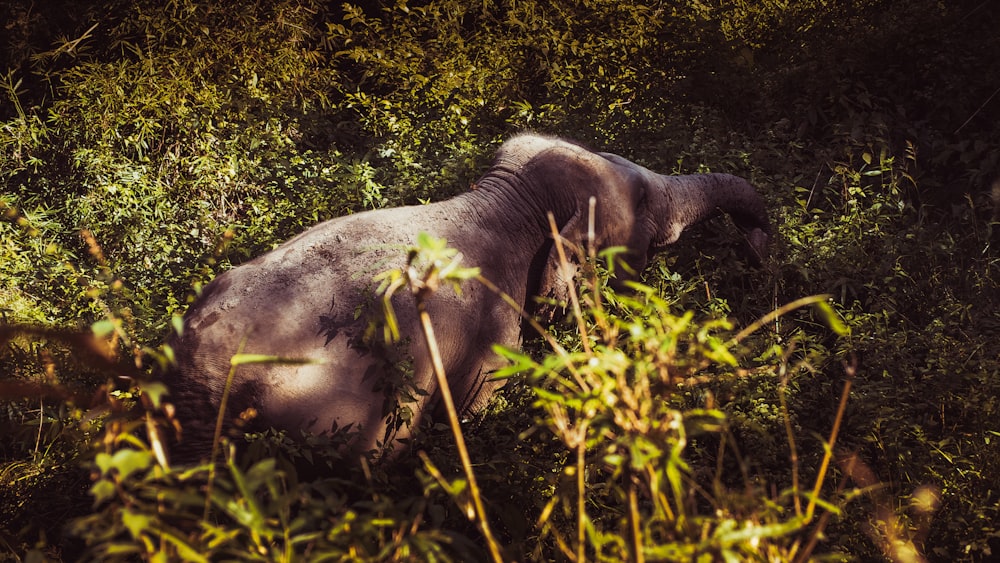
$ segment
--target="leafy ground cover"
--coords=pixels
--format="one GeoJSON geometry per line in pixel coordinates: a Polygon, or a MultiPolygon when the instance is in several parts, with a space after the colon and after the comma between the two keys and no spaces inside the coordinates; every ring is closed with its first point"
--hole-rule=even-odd
{"type": "Polygon", "coordinates": [[[998,13],[992,2],[871,0],[851,2],[462,2],[450,0],[353,5],[304,0],[251,3],[238,9],[190,0],[51,2],[48,9],[15,0],[5,3],[0,104],[0,342],[0,543],[6,559],[134,558],[427,560],[620,560],[809,559],[988,561],[1000,554],[1000,307],[997,223],[1000,219],[998,13]],[[507,351],[518,373],[490,409],[463,427],[478,486],[465,478],[449,431],[430,427],[412,455],[391,466],[346,464],[327,436],[298,441],[278,433],[255,436],[245,456],[187,470],[163,466],[157,436],[170,430],[150,366],[166,359],[159,345],[200,285],[320,220],[350,212],[443,198],[468,188],[501,140],[524,128],[553,133],[620,154],[661,172],[731,172],[751,179],[768,199],[777,231],[772,255],[762,269],[748,265],[731,242],[736,230],[722,219],[692,232],[648,268],[644,286],[628,297],[607,292],[600,270],[580,281],[581,319],[547,327],[552,339],[528,342],[524,354],[507,351]],[[472,491],[480,496],[492,536],[485,536],[472,491]],[[796,309],[784,306],[815,295],[828,296],[796,309]]]}

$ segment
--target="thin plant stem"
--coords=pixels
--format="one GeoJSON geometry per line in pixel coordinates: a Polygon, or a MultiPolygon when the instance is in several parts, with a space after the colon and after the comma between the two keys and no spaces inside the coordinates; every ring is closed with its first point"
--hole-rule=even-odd
{"type": "MultiPolygon", "coordinates": [[[[591,196],[588,202],[588,225],[587,238],[588,244],[587,248],[588,254],[588,258],[591,268],[592,276],[590,281],[591,285],[591,293],[593,297],[593,308],[595,312],[602,312],[602,307],[601,294],[599,288],[598,277],[596,265],[597,261],[597,251],[595,227],[596,205],[596,198],[591,196]]],[[[597,320],[602,330],[606,331],[608,327],[603,323],[603,315],[595,315],[595,320],[597,320]]]]}
{"type": "Polygon", "coordinates": [[[824,301],[829,298],[829,295],[815,295],[801,298],[786,304],[779,308],[773,310],[745,328],[727,342],[727,347],[733,346],[757,330],[785,314],[801,307],[815,303],[824,301]]]}
{"type": "MultiPolygon", "coordinates": [[[[208,481],[206,487],[206,493],[203,520],[207,520],[210,512],[211,504],[211,496],[216,472],[215,461],[218,455],[221,436],[229,396],[238,364],[231,360],[231,364],[223,390],[214,431],[212,449],[209,460],[209,470],[208,481]]],[[[235,358],[241,355],[247,343],[248,336],[244,336],[240,343],[237,352],[232,358],[235,358]]]]}
{"type": "Polygon", "coordinates": [[[45,428],[44,421],[44,417],[45,413],[44,408],[44,400],[40,398],[39,401],[39,414],[38,431],[36,436],[36,440],[33,454],[37,457],[39,455],[41,439],[42,441],[43,429],[45,428]]]}
{"type": "Polygon", "coordinates": [[[856,373],[856,360],[852,364],[845,366],[846,378],[828,444],[817,476],[809,503],[807,507],[803,525],[808,524],[812,519],[817,501],[823,481],[833,455],[833,451],[839,432],[853,380],[856,373]]]}
{"type": "MultiPolygon", "coordinates": [[[[585,353],[589,355],[592,353],[585,321],[583,317],[578,297],[571,279],[566,281],[569,287],[569,296],[581,338],[581,342],[585,353]]],[[[548,218],[560,264],[559,267],[565,271],[569,271],[568,264],[568,260],[562,242],[562,238],[559,233],[557,225],[553,214],[549,211],[548,218]]]]}
{"type": "Polygon", "coordinates": [[[782,410],[786,435],[789,445],[790,451],[789,458],[791,463],[793,496],[796,515],[801,517],[802,513],[801,499],[799,493],[800,489],[799,482],[799,462],[795,440],[790,418],[788,411],[786,395],[783,387],[778,390],[780,405],[782,410]]]}
{"type": "Polygon", "coordinates": [[[630,528],[631,536],[632,556],[631,560],[635,563],[644,563],[644,555],[642,549],[642,539],[640,525],[641,516],[639,512],[638,501],[638,496],[635,483],[630,479],[628,490],[628,496],[630,528]]]}
{"type": "Polygon", "coordinates": [[[790,451],[791,475],[793,495],[796,517],[802,517],[802,509],[800,496],[799,473],[799,462],[795,438],[788,407],[786,394],[787,380],[787,356],[781,366],[779,372],[782,381],[778,387],[778,393],[783,420],[790,451]]]}
{"type": "Polygon", "coordinates": [[[577,487],[578,491],[577,506],[578,517],[577,544],[577,561],[581,563],[585,561],[586,529],[586,509],[585,505],[586,495],[585,463],[586,445],[586,431],[587,421],[584,420],[580,429],[581,438],[577,446],[577,457],[576,461],[577,469],[577,487]]]}
{"type": "MultiPolygon", "coordinates": [[[[794,563],[804,563],[808,561],[812,553],[815,549],[822,537],[822,533],[832,516],[832,512],[826,511],[819,518],[816,526],[813,530],[805,547],[793,559],[794,563]]],[[[842,467],[844,474],[836,490],[838,494],[842,493],[846,485],[853,468],[855,458],[851,457],[847,462],[847,468],[842,467]]]]}
{"type": "Polygon", "coordinates": [[[502,563],[503,559],[497,542],[492,533],[472,466],[470,457],[463,437],[457,412],[446,376],[440,352],[434,333],[432,323],[423,298],[418,293],[416,303],[419,317],[436,378],[441,397],[448,415],[450,425],[465,475],[469,485],[469,490],[473,503],[476,517],[480,528],[485,538],[493,561],[497,563],[502,563]]]}

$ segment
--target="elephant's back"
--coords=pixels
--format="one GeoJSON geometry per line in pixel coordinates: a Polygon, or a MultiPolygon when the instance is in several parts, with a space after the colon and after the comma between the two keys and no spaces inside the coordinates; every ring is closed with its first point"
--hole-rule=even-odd
{"type": "MultiPolygon", "coordinates": [[[[291,397],[313,398],[321,402],[305,410],[317,410],[323,401],[367,409],[368,401],[347,399],[346,390],[359,386],[354,377],[363,375],[373,358],[359,347],[372,314],[378,314],[380,306],[373,277],[384,270],[404,266],[408,249],[421,231],[461,242],[462,216],[448,203],[388,209],[345,216],[316,225],[265,254],[221,274],[207,286],[186,314],[183,332],[168,343],[175,349],[178,366],[165,377],[192,432],[207,437],[211,428],[200,428],[200,420],[212,421],[235,353],[255,354],[305,360],[317,360],[322,363],[306,366],[262,364],[241,366],[230,401],[231,407],[256,406],[266,422],[287,422],[289,414],[303,410],[291,397]],[[322,380],[339,399],[307,387],[322,380]]],[[[412,308],[403,303],[411,298],[401,293],[396,310],[402,325],[413,325],[412,308]]],[[[443,292],[449,302],[455,299],[451,292],[443,292]]]]}
{"type": "Polygon", "coordinates": [[[172,345],[187,349],[185,369],[191,371],[218,370],[243,345],[243,353],[289,356],[323,349],[340,333],[359,338],[367,322],[366,316],[358,314],[358,304],[376,305],[374,276],[385,270],[402,266],[406,259],[407,247],[416,240],[416,234],[430,226],[422,211],[433,210],[434,205],[391,209],[345,216],[316,225],[271,251],[220,275],[205,287],[203,292],[186,313],[183,333],[172,340],[172,345]]]}

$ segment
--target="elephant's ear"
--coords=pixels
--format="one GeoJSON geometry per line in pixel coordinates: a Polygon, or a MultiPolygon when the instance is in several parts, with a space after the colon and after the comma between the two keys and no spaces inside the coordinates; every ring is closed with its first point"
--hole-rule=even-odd
{"type": "Polygon", "coordinates": [[[553,240],[540,275],[537,296],[542,302],[535,312],[541,318],[552,317],[557,311],[566,307],[570,298],[571,285],[578,269],[577,242],[583,240],[581,235],[585,234],[586,224],[585,215],[580,209],[571,218],[559,231],[560,241],[567,259],[565,263],[560,259],[557,245],[553,240]]]}
{"type": "MultiPolygon", "coordinates": [[[[656,234],[655,219],[650,215],[648,186],[637,181],[620,187],[630,193],[620,193],[610,201],[618,203],[601,209],[599,200],[596,216],[596,239],[594,243],[598,249],[613,247],[626,247],[627,251],[614,257],[617,263],[612,267],[616,277],[610,281],[615,290],[623,290],[627,281],[636,279],[647,266],[649,252],[656,234]]],[[[579,267],[582,249],[578,245],[587,240],[589,210],[581,207],[561,229],[559,233],[567,260],[565,264],[561,261],[555,242],[551,244],[540,278],[537,294],[544,304],[535,313],[544,318],[549,317],[568,304],[572,284],[579,267]]]]}
{"type": "Polygon", "coordinates": [[[632,202],[616,208],[612,216],[604,218],[609,225],[604,230],[609,237],[600,242],[599,248],[624,247],[626,251],[613,255],[614,264],[607,265],[614,276],[608,282],[617,292],[626,289],[625,282],[637,280],[646,267],[656,235],[656,218],[650,208],[651,194],[651,186],[643,180],[636,180],[623,187],[616,200],[620,202],[632,202]]]}
{"type": "Polygon", "coordinates": [[[611,281],[612,287],[617,290],[624,289],[624,281],[635,280],[645,268],[657,235],[658,225],[663,219],[654,211],[664,194],[659,175],[618,155],[611,153],[597,153],[616,167],[626,180],[617,185],[617,192],[611,200],[619,203],[605,217],[609,238],[603,241],[602,247],[623,246],[628,249],[625,253],[617,255],[613,267],[614,277],[611,281]]]}

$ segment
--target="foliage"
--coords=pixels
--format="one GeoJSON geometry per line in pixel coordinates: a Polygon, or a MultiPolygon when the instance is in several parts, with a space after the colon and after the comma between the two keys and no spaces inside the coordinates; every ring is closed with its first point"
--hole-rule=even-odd
{"type": "Polygon", "coordinates": [[[215,485],[207,498],[203,492],[210,469],[204,466],[181,471],[169,470],[156,463],[150,451],[126,446],[113,454],[99,453],[95,461],[99,474],[91,490],[96,510],[72,523],[73,531],[91,543],[88,559],[125,560],[135,557],[203,561],[224,558],[292,561],[301,559],[378,561],[404,559],[436,560],[445,556],[447,547],[462,553],[463,544],[453,541],[446,532],[431,527],[415,529],[432,503],[433,482],[426,485],[425,495],[399,501],[351,481],[330,479],[291,483],[285,472],[277,470],[275,458],[267,458],[241,468],[231,454],[214,481],[215,485]],[[335,520],[326,516],[331,513],[339,515],[335,520]]]}
{"type": "Polygon", "coordinates": [[[556,339],[508,352],[525,374],[462,429],[490,524],[509,559],[725,557],[788,559],[809,556],[905,559],[904,548],[937,560],[987,560],[1000,550],[997,441],[1000,437],[1000,294],[998,156],[997,9],[983,1],[732,2],[684,0],[666,3],[415,0],[337,6],[316,0],[245,3],[238,8],[192,0],[51,2],[10,1],[0,8],[6,32],[0,50],[0,313],[1,317],[0,544],[15,557],[72,558],[84,542],[91,558],[288,558],[479,560],[487,556],[479,529],[466,519],[470,490],[449,432],[431,426],[416,445],[428,458],[404,457],[390,467],[345,464],[333,438],[259,434],[241,459],[228,453],[215,469],[165,466],[159,436],[172,424],[144,367],[167,358],[156,347],[203,282],[319,221],[359,210],[445,198],[469,186],[500,139],[526,127],[556,133],[620,154],[662,172],[733,172],[752,179],[769,200],[776,231],[774,254],[764,270],[751,269],[735,252],[732,226],[720,220],[686,234],[671,252],[654,259],[637,294],[620,297],[584,283],[578,321],[545,327],[556,339]],[[746,326],[804,295],[827,294],[850,333],[838,337],[820,308],[789,311],[733,345],[730,326],[746,326]],[[838,414],[846,367],[854,373],[846,409],[838,414]],[[808,527],[795,518],[810,501],[820,503],[808,527]]]}
{"type": "MultiPolygon", "coordinates": [[[[719,334],[732,328],[726,320],[695,323],[691,311],[676,317],[651,288],[635,284],[636,297],[605,295],[615,306],[608,312],[592,292],[585,309],[590,319],[579,326],[582,349],[571,353],[555,345],[555,352],[539,361],[513,350],[497,350],[513,362],[506,373],[529,373],[542,413],[536,424],[549,427],[576,461],[565,466],[538,523],[543,539],[551,535],[566,558],[577,561],[666,560],[686,561],[706,558],[732,560],[751,558],[793,560],[800,547],[795,535],[811,523],[816,502],[837,513],[840,509],[817,499],[825,468],[821,469],[808,506],[804,512],[799,497],[808,498],[796,480],[775,499],[746,481],[742,493],[729,490],[718,465],[710,491],[692,478],[698,471],[684,458],[691,439],[726,433],[726,413],[713,407],[711,396],[697,408],[677,410],[665,399],[696,380],[732,376],[739,363],[732,350],[740,335],[728,341],[719,334]]],[[[551,559],[540,546],[530,557],[534,560],[551,559]]],[[[812,531],[813,538],[822,533],[822,524],[812,531]]]]}

